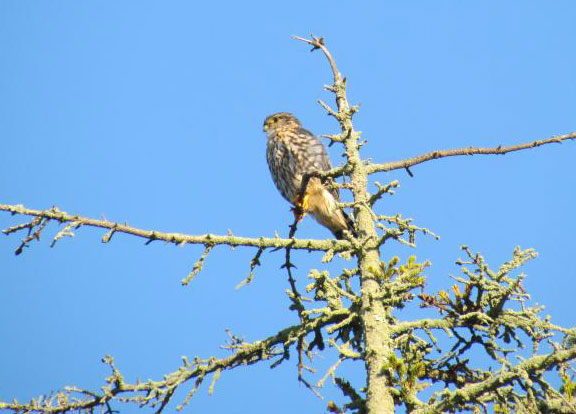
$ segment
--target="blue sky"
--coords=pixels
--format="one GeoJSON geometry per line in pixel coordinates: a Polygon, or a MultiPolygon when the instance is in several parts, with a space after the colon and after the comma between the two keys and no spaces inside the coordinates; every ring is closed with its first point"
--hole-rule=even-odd
{"type": "MultiPolygon", "coordinates": [[[[337,133],[337,124],[325,115],[316,99],[332,100],[321,87],[332,80],[324,58],[289,36],[323,35],[348,80],[350,100],[362,105],[355,124],[368,140],[363,156],[379,162],[401,159],[436,149],[513,144],[575,131],[576,87],[573,21],[575,2],[500,1],[369,1],[361,4],[293,1],[282,6],[267,2],[109,1],[58,1],[3,0],[0,4],[0,202],[42,209],[55,205],[67,212],[128,223],[137,227],[194,234],[232,232],[247,236],[286,234],[292,214],[273,186],[265,161],[264,117],[277,111],[293,111],[308,129],[318,134],[337,133]]],[[[188,288],[179,286],[202,250],[198,247],[179,248],[118,235],[107,246],[100,243],[101,231],[85,228],[50,249],[49,236],[58,230],[51,225],[41,242],[15,257],[19,236],[0,237],[0,322],[3,334],[0,356],[0,399],[25,399],[72,384],[97,389],[108,373],[99,359],[111,353],[128,379],[157,379],[178,367],[181,356],[226,355],[217,347],[225,342],[227,327],[251,342],[298,321],[288,308],[286,275],[279,269],[283,255],[265,253],[253,285],[239,290],[233,289],[248,273],[252,250],[219,248],[207,259],[204,270],[188,288]]],[[[400,179],[401,188],[379,206],[383,214],[401,213],[441,235],[441,241],[420,238],[416,251],[389,245],[382,257],[415,255],[432,261],[428,282],[431,291],[449,286],[462,243],[482,253],[496,267],[509,258],[515,246],[536,248],[541,256],[524,268],[533,302],[544,304],[554,323],[576,326],[572,303],[576,284],[576,264],[572,257],[576,227],[575,142],[502,156],[445,159],[414,167],[412,179],[402,172],[377,175],[380,183],[400,179]]],[[[204,386],[186,411],[231,412],[321,412],[326,405],[296,382],[295,360],[272,372],[266,364],[224,373],[210,398],[204,386]]],[[[328,237],[328,232],[308,218],[298,229],[302,237],[328,237]]],[[[299,277],[305,284],[305,268],[322,266],[317,255],[298,255],[299,277]]],[[[0,213],[2,229],[23,221],[0,213]]],[[[333,164],[341,163],[340,149],[330,148],[333,164]]],[[[351,375],[362,375],[358,368],[349,367],[351,375]]],[[[133,410],[118,404],[123,413],[133,410]]]]}

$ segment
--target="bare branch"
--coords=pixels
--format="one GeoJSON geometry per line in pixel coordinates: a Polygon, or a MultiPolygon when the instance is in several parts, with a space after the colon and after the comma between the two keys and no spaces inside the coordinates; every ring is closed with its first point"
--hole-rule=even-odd
{"type": "MultiPolygon", "coordinates": [[[[179,245],[194,244],[262,247],[287,248],[320,251],[332,250],[339,252],[351,249],[351,243],[345,240],[286,239],[282,238],[255,238],[239,237],[231,235],[215,235],[211,234],[199,235],[189,235],[178,233],[166,233],[150,230],[139,229],[125,224],[103,220],[94,219],[77,215],[72,215],[54,208],[47,210],[38,210],[28,209],[21,205],[8,205],[0,204],[0,211],[6,211],[15,214],[34,216],[38,218],[58,221],[59,223],[72,222],[78,225],[108,229],[117,233],[123,233],[147,239],[147,243],[158,240],[179,245]]],[[[29,228],[28,226],[16,226],[3,232],[7,234],[18,230],[13,229],[29,228]]],[[[37,231],[33,238],[39,238],[37,231]]]]}
{"type": "Polygon", "coordinates": [[[250,262],[250,268],[249,275],[235,287],[238,289],[242,287],[247,284],[249,284],[252,282],[254,275],[254,271],[257,266],[260,266],[260,258],[265,249],[266,248],[260,247],[255,255],[250,262]]]}
{"type": "Polygon", "coordinates": [[[415,157],[402,160],[377,164],[372,164],[365,167],[369,174],[400,169],[404,169],[424,162],[445,157],[465,155],[502,155],[511,152],[538,147],[544,145],[552,143],[561,143],[564,141],[576,139],[576,132],[563,135],[556,136],[547,139],[528,142],[516,145],[504,147],[500,146],[492,148],[473,148],[475,147],[434,151],[421,155],[415,157]]]}
{"type": "Polygon", "coordinates": [[[343,79],[338,69],[335,61],[328,49],[325,46],[323,37],[318,37],[311,35],[312,39],[307,39],[296,36],[292,36],[296,40],[302,41],[309,44],[313,46],[311,52],[320,48],[328,60],[332,70],[334,78],[334,84],[338,83],[343,79]]]}
{"type": "Polygon", "coordinates": [[[203,265],[205,260],[214,246],[211,244],[205,245],[205,249],[199,260],[195,263],[191,272],[181,281],[182,285],[187,286],[203,268],[203,265]]]}

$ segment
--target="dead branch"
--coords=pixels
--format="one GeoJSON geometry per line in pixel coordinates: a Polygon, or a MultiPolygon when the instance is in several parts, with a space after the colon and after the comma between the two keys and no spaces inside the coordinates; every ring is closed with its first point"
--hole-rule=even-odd
{"type": "MultiPolygon", "coordinates": [[[[29,209],[21,205],[8,205],[0,204],[0,211],[6,211],[14,214],[33,216],[37,218],[52,220],[62,223],[74,223],[78,226],[94,227],[107,229],[116,233],[123,233],[147,239],[147,243],[159,240],[178,245],[194,244],[211,245],[223,245],[236,246],[286,248],[316,251],[324,251],[333,250],[337,252],[348,250],[352,247],[349,241],[343,240],[288,239],[282,238],[254,238],[240,237],[232,235],[215,235],[211,234],[199,235],[189,235],[178,233],[167,233],[151,230],[140,229],[116,222],[94,219],[77,215],[72,215],[55,208],[47,210],[37,210],[29,209]]],[[[26,225],[20,225],[3,231],[7,234],[30,227],[26,225]]],[[[105,235],[104,242],[108,241],[110,232],[105,235]]],[[[37,231],[33,238],[39,238],[37,231]]]]}
{"type": "Polygon", "coordinates": [[[402,160],[377,164],[371,164],[366,167],[369,174],[408,168],[428,161],[446,157],[466,155],[502,155],[511,152],[534,148],[544,145],[554,143],[561,143],[568,140],[572,140],[576,139],[576,132],[557,136],[546,139],[528,142],[521,144],[506,147],[500,146],[492,148],[473,148],[475,147],[434,151],[414,157],[402,160]]]}

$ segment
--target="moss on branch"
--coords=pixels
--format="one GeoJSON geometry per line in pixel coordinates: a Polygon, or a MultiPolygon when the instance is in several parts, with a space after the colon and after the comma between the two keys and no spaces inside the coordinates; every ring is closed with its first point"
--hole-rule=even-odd
{"type": "MultiPolygon", "coordinates": [[[[189,244],[242,246],[262,248],[290,248],[296,250],[325,251],[331,250],[337,252],[351,249],[351,243],[344,240],[323,240],[303,239],[269,238],[264,237],[254,238],[235,236],[231,234],[223,235],[206,234],[202,235],[190,235],[178,233],[169,233],[152,230],[139,229],[128,225],[106,220],[100,220],[67,213],[55,207],[47,210],[39,210],[29,209],[21,205],[8,205],[0,204],[0,211],[6,211],[16,215],[23,215],[34,216],[33,226],[42,225],[43,230],[49,219],[61,223],[74,223],[75,227],[83,226],[107,229],[110,231],[104,235],[103,242],[108,242],[110,239],[110,232],[128,234],[134,236],[147,239],[148,243],[155,241],[162,241],[178,245],[184,245],[189,244]]],[[[6,235],[29,227],[25,224],[12,227],[3,231],[6,235]]],[[[25,245],[33,239],[25,240],[25,245]]]]}

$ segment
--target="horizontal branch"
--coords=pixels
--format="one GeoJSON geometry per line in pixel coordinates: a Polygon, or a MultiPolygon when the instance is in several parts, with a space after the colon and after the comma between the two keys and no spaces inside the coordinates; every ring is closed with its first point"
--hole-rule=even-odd
{"type": "MultiPolygon", "coordinates": [[[[461,319],[448,318],[440,319],[424,319],[413,321],[405,321],[392,326],[391,330],[394,335],[399,335],[409,331],[431,329],[450,330],[448,329],[466,328],[470,328],[470,322],[464,317],[467,315],[462,315],[461,319]]],[[[576,336],[576,328],[569,329],[540,320],[536,318],[527,318],[520,314],[513,314],[506,311],[503,315],[493,321],[493,325],[500,325],[515,328],[523,328],[527,326],[557,332],[568,335],[576,336]]],[[[487,314],[485,318],[489,318],[487,314]]]]}
{"type": "MultiPolygon", "coordinates": [[[[576,140],[576,132],[557,136],[546,139],[533,141],[506,147],[501,146],[489,148],[477,148],[473,147],[433,151],[417,156],[401,160],[379,163],[369,164],[365,166],[367,174],[371,174],[401,169],[407,169],[413,166],[429,161],[446,157],[480,155],[502,155],[511,152],[534,148],[544,145],[554,143],[562,143],[565,141],[576,140]]],[[[319,178],[335,178],[351,173],[350,165],[340,165],[329,170],[314,172],[319,178]]]]}
{"type": "Polygon", "coordinates": [[[541,355],[535,356],[520,363],[508,371],[501,371],[493,374],[486,380],[476,383],[470,384],[454,391],[445,393],[445,398],[435,403],[427,405],[412,412],[414,414],[438,414],[453,410],[459,404],[476,401],[484,394],[507,385],[520,378],[524,378],[533,373],[547,370],[564,362],[572,360],[576,358],[576,345],[571,348],[555,352],[547,355],[541,355]]]}
{"type": "MultiPolygon", "coordinates": [[[[345,240],[339,240],[329,239],[325,240],[272,238],[256,238],[238,237],[231,234],[227,235],[215,235],[211,234],[197,235],[189,235],[178,233],[167,233],[137,228],[111,221],[94,219],[77,215],[72,215],[54,208],[47,210],[38,210],[28,209],[21,205],[8,205],[0,204],[0,211],[6,211],[15,214],[33,216],[57,221],[61,223],[75,223],[75,227],[86,226],[107,229],[114,233],[123,233],[143,238],[149,241],[161,240],[179,245],[192,244],[213,245],[246,246],[265,248],[286,248],[322,251],[332,250],[338,252],[351,249],[351,243],[345,240]]],[[[106,234],[103,241],[110,241],[110,234],[106,234]]],[[[7,233],[13,232],[9,229],[3,232],[7,233]]]]}
{"type": "Polygon", "coordinates": [[[447,150],[442,150],[434,151],[414,157],[398,161],[367,165],[366,169],[369,174],[408,168],[421,163],[432,160],[446,157],[466,155],[502,155],[511,152],[538,147],[544,145],[552,143],[561,143],[564,141],[576,139],[576,133],[556,136],[548,139],[534,141],[506,147],[500,146],[492,148],[463,148],[447,150]]]}

